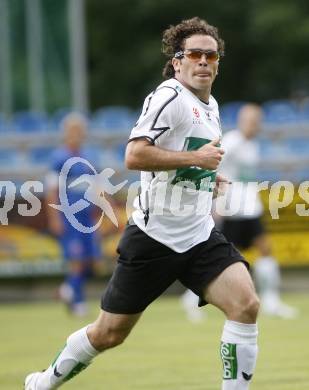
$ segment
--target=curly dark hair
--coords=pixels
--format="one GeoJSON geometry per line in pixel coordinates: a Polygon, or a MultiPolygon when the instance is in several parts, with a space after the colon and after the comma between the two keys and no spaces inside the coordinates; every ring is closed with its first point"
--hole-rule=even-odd
{"type": "Polygon", "coordinates": [[[162,73],[164,78],[167,79],[174,77],[175,73],[172,63],[172,59],[176,52],[183,50],[184,46],[184,41],[191,36],[197,34],[208,35],[214,38],[217,42],[219,55],[222,57],[224,54],[224,42],[219,36],[217,28],[209,24],[204,20],[197,17],[193,17],[193,18],[185,20],[175,26],[172,25],[167,29],[163,32],[162,45],[162,53],[168,57],[168,60],[165,65],[162,73]]]}

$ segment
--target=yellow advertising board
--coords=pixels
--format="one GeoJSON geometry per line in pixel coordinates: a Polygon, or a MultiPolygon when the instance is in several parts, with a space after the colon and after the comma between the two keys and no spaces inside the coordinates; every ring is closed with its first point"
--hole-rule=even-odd
{"type": "MultiPolygon", "coordinates": [[[[265,210],[263,220],[271,241],[274,255],[282,266],[300,266],[309,265],[309,214],[309,205],[300,195],[297,187],[295,185],[295,191],[289,188],[290,194],[285,194],[286,198],[293,200],[286,206],[278,209],[278,219],[274,219],[274,213],[272,209],[273,198],[272,200],[270,190],[260,192],[265,210]],[[300,214],[298,205],[302,205],[301,210],[306,211],[300,214]]],[[[251,249],[243,253],[252,263],[257,256],[257,253],[251,249]]],[[[282,199],[283,194],[280,195],[282,199]]]]}

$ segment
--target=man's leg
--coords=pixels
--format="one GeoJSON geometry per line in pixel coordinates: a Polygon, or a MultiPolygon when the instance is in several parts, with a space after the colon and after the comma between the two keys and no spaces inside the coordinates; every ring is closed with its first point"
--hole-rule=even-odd
{"type": "Polygon", "coordinates": [[[85,291],[84,293],[85,278],[83,272],[84,266],[83,261],[79,260],[71,260],[66,263],[68,268],[66,277],[64,283],[63,282],[59,289],[59,294],[62,301],[66,303],[71,311],[78,316],[82,316],[86,314],[87,311],[85,301],[85,291]]]}
{"type": "Polygon", "coordinates": [[[253,240],[253,245],[258,249],[260,256],[255,262],[253,267],[254,277],[261,302],[261,310],[268,315],[278,316],[284,318],[294,318],[297,314],[297,310],[294,308],[282,302],[280,295],[281,279],[281,274],[278,262],[272,255],[272,251],[270,241],[266,234],[261,234],[253,240]]]}
{"type": "Polygon", "coordinates": [[[189,289],[188,289],[182,294],[181,298],[181,302],[184,309],[186,313],[187,317],[191,322],[196,323],[202,321],[204,314],[204,312],[198,307],[199,297],[195,294],[189,289]]]}
{"type": "Polygon", "coordinates": [[[26,378],[25,385],[25,390],[46,390],[58,388],[64,383],[76,375],[90,364],[92,359],[100,353],[107,349],[112,348],[122,343],[128,335],[140,317],[142,313],[128,315],[114,314],[101,311],[96,321],[92,324],[85,327],[70,335],[67,340],[65,346],[45,372],[31,374],[26,378]]]}
{"type": "Polygon", "coordinates": [[[243,263],[237,262],[228,267],[215,279],[208,286],[205,293],[205,300],[222,310],[227,317],[224,327],[221,342],[221,354],[223,365],[223,379],[222,390],[245,390],[249,389],[250,380],[254,372],[257,355],[257,328],[256,321],[259,305],[259,301],[254,289],[253,283],[249,273],[243,263]]]}

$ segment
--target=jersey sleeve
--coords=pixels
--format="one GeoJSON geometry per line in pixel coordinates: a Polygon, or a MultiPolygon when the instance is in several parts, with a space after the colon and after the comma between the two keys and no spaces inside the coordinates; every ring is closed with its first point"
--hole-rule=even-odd
{"type": "Polygon", "coordinates": [[[61,170],[63,165],[66,160],[66,159],[61,150],[57,150],[52,154],[49,166],[49,170],[58,173],[60,173],[61,170]]]}
{"type": "Polygon", "coordinates": [[[60,150],[57,150],[53,153],[52,153],[48,171],[45,177],[45,183],[47,190],[51,190],[58,187],[59,179],[59,175],[63,165],[65,161],[65,159],[63,155],[60,150]]]}
{"type": "Polygon", "coordinates": [[[176,89],[164,85],[146,97],[141,115],[136,125],[132,130],[129,138],[129,142],[135,139],[141,138],[145,138],[154,143],[163,134],[169,130],[172,130],[176,128],[180,120],[180,114],[178,92],[176,89]]]}

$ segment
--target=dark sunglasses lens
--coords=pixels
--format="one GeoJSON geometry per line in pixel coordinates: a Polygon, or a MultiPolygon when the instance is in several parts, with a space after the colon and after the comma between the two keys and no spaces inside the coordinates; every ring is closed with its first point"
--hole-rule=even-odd
{"type": "Polygon", "coordinates": [[[197,51],[198,50],[194,51],[190,51],[186,53],[187,57],[192,60],[200,60],[203,54],[203,52],[201,51],[197,51]]]}
{"type": "Polygon", "coordinates": [[[211,51],[213,52],[208,52],[206,56],[208,61],[211,62],[216,62],[218,60],[219,56],[217,52],[215,51],[211,51]]]}
{"type": "Polygon", "coordinates": [[[188,51],[186,54],[187,57],[192,60],[196,61],[200,60],[203,55],[205,54],[207,59],[207,61],[212,63],[217,61],[219,58],[218,52],[216,51],[211,51],[207,52],[196,50],[192,51],[188,51]]]}

